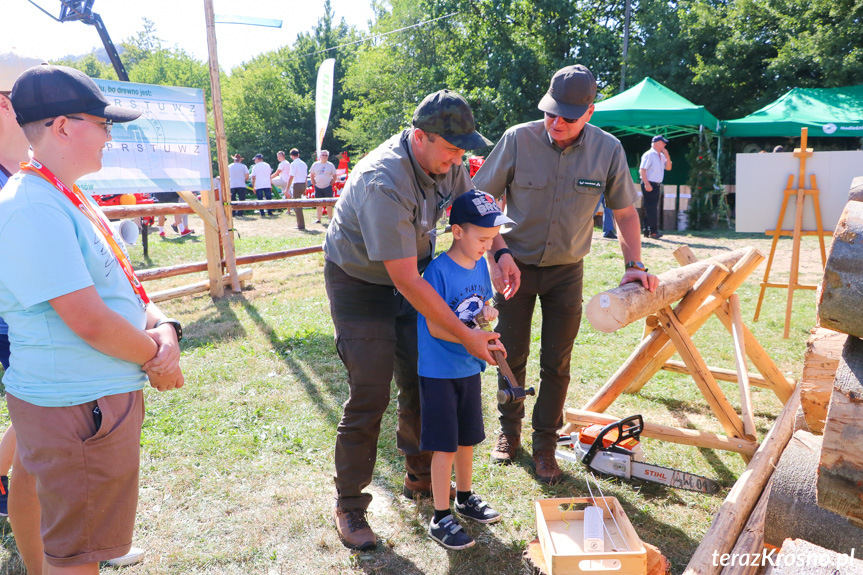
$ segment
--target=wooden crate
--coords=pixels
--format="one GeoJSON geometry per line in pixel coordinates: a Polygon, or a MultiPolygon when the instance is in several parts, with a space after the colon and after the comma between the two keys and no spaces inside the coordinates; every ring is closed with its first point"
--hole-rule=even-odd
{"type": "Polygon", "coordinates": [[[596,574],[619,575],[645,575],[647,567],[645,548],[618,501],[615,497],[596,498],[596,505],[602,509],[605,525],[609,533],[604,533],[604,546],[607,551],[600,553],[588,553],[583,550],[584,527],[584,507],[593,504],[593,499],[582,497],[543,499],[535,502],[537,529],[547,569],[551,575],[583,575],[596,574]],[[617,524],[609,513],[609,508],[617,524]]]}

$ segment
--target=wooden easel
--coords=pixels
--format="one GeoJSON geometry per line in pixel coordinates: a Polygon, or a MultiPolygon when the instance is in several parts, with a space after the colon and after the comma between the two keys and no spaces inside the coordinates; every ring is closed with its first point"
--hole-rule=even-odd
{"type": "Polygon", "coordinates": [[[758,320],[766,288],[787,288],[788,292],[783,339],[789,337],[794,290],[799,289],[816,290],[818,285],[798,284],[799,271],[800,245],[802,236],[817,235],[819,239],[822,263],[822,269],[826,262],[825,236],[833,233],[823,231],[818,189],[815,174],[810,175],[810,189],[805,189],[805,175],[806,159],[813,155],[813,148],[807,148],[808,128],[801,128],[801,148],[794,149],[794,155],[800,159],[798,187],[793,187],[794,175],[789,175],[776,228],[765,233],[774,237],[767,263],[753,320],[758,320]],[[770,283],[769,277],[779,237],[789,235],[793,237],[792,257],[789,283],[770,283]],[[806,195],[812,197],[816,221],[816,231],[802,231],[803,213],[806,195]],[[789,200],[793,195],[796,199],[796,206],[794,230],[781,230],[789,200]]]}
{"type": "MultiPolygon", "coordinates": [[[[712,264],[673,309],[667,305],[646,319],[649,331],[626,361],[618,370],[581,410],[568,409],[564,417],[568,423],[563,433],[609,418],[601,414],[625,391],[635,393],[661,369],[690,374],[728,436],[652,424],[641,435],[678,443],[738,452],[748,461],[758,447],[748,388],[750,384],[771,389],[785,404],[793,393],[795,382],[785,377],[740,318],[739,301],[734,293],[765,257],[754,248],[749,248],[730,270],[721,264],[712,264]],[[692,336],[714,313],[733,335],[737,362],[737,372],[709,367],[692,341],[692,336]],[[717,384],[717,379],[738,382],[741,393],[741,415],[737,414],[717,384]],[[747,355],[761,374],[748,373],[747,355]],[[668,361],[676,351],[681,355],[684,363],[668,361]]],[[[697,263],[696,259],[689,246],[682,246],[673,253],[682,265],[697,263]]]]}

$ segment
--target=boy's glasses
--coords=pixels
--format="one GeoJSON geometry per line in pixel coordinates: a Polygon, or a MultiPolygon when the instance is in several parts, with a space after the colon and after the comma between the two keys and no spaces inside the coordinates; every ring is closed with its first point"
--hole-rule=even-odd
{"type": "Polygon", "coordinates": [[[555,115],[547,112],[545,112],[545,114],[549,119],[553,121],[559,117],[566,123],[571,124],[578,122],[578,118],[574,119],[564,117],[555,115]]]}
{"type": "MultiPolygon", "coordinates": [[[[101,121],[89,120],[89,119],[71,116],[63,116],[67,118],[80,121],[84,121],[95,124],[101,125],[105,131],[106,135],[110,136],[112,129],[113,125],[113,121],[109,119],[103,122],[101,121]]],[[[56,119],[56,117],[45,124],[46,127],[50,127],[56,119]]]]}

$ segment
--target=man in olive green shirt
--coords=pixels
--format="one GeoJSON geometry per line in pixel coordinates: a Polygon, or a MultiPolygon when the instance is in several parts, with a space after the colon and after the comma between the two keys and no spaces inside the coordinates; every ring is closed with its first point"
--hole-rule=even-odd
{"type": "MultiPolygon", "coordinates": [[[[554,454],[569,382],[571,353],[581,320],[583,259],[589,252],[593,229],[593,213],[602,193],[619,226],[625,273],[620,283],[639,282],[654,292],[658,280],[641,264],[640,224],[634,205],[636,194],[620,141],[602,130],[586,123],[593,114],[597,82],[587,68],[577,65],[558,70],[538,107],[545,113],[544,119],[509,128],[473,179],[476,188],[497,197],[506,196],[506,214],[518,224],[497,237],[489,256],[492,281],[499,294],[497,303],[500,313],[497,329],[508,352],[508,362],[520,384],[524,385],[534,307],[538,297],[542,312],[539,393],[533,409],[533,457],[538,479],[552,485],[563,477],[554,454]]],[[[524,403],[500,405],[501,434],[491,456],[497,462],[510,463],[520,445],[524,403]]]]}
{"type": "Polygon", "coordinates": [[[377,540],[366,519],[366,510],[373,496],[363,492],[373,478],[381,420],[389,402],[392,379],[398,388],[398,426],[396,432],[398,450],[405,455],[406,474],[402,493],[408,497],[429,493],[431,453],[420,451],[420,406],[417,367],[417,311],[449,333],[473,355],[494,365],[487,346],[498,334],[468,329],[420,274],[434,255],[436,224],[455,197],[473,188],[461,158],[467,149],[483,148],[491,144],[476,131],[470,105],[457,93],[445,89],[425,97],[414,113],[412,127],[390,138],[355,166],[335,207],[324,245],[326,259],[324,274],[336,336],[337,351],[347,369],[350,394],[337,430],[335,453],[335,480],[337,495],[334,522],[345,545],[358,549],[374,549],[377,540]]]}

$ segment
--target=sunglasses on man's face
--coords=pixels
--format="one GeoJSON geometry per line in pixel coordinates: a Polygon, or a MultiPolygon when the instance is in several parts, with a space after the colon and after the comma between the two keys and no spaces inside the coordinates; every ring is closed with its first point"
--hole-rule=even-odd
{"type": "Polygon", "coordinates": [[[557,119],[559,117],[566,123],[571,124],[576,123],[579,119],[580,118],[573,119],[555,115],[547,112],[545,112],[545,114],[548,118],[549,119],[553,121],[557,119]]]}

